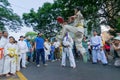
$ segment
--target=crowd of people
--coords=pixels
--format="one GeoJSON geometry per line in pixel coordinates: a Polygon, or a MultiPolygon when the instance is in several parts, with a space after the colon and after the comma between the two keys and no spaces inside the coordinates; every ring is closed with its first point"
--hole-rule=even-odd
{"type": "Polygon", "coordinates": [[[117,37],[114,37],[108,40],[109,41],[104,41],[101,36],[98,36],[96,31],[94,31],[93,34],[94,36],[89,39],[86,39],[88,38],[84,36],[82,43],[84,48],[86,49],[86,57],[88,61],[91,61],[91,59],[93,64],[94,64],[102,62],[103,65],[112,64],[113,62],[115,66],[118,67],[120,66],[120,46],[119,48],[120,44],[120,38],[119,34],[117,37]]]}
{"type": "Polygon", "coordinates": [[[19,40],[17,42],[13,36],[9,36],[8,33],[9,32],[4,31],[0,31],[0,76],[6,75],[4,76],[8,77],[12,75],[15,75],[16,71],[20,71],[21,68],[27,68],[26,66],[29,62],[34,61],[32,62],[36,62],[37,67],[40,67],[40,61],[42,61],[43,65],[46,66],[47,66],[46,61],[52,61],[50,62],[59,61],[61,60],[62,50],[62,46],[61,44],[57,39],[53,42],[51,42],[47,39],[43,39],[42,36],[43,34],[42,33],[38,33],[37,37],[33,40],[35,41],[30,40],[29,38],[24,36],[20,36],[19,40]]]}
{"type": "Polygon", "coordinates": [[[20,63],[22,67],[25,68],[26,68],[26,54],[28,51],[28,47],[25,41],[24,42],[24,37],[22,36],[20,36],[20,38],[18,42],[17,42],[13,36],[10,36],[8,39],[8,32],[4,31],[2,31],[4,32],[0,31],[0,76],[4,74],[4,75],[8,76],[7,77],[11,75],[15,75],[16,71],[20,71],[20,63]]]}
{"type": "Polygon", "coordinates": [[[16,71],[20,71],[21,68],[26,68],[26,64],[31,61],[36,62],[37,67],[40,67],[40,61],[42,61],[43,65],[46,66],[47,66],[46,61],[50,61],[52,62],[57,61],[61,61],[61,66],[65,67],[66,65],[66,58],[67,56],[70,62],[70,67],[75,68],[76,68],[76,66],[75,59],[78,57],[83,59],[83,62],[91,62],[94,64],[100,63],[100,61],[103,65],[107,65],[112,56],[112,60],[115,61],[114,64],[116,66],[120,66],[120,38],[119,36],[114,38],[113,39],[112,41],[104,42],[102,40],[100,36],[98,36],[96,31],[93,32],[93,37],[92,37],[89,39],[88,39],[84,36],[83,40],[82,41],[82,46],[85,48],[86,52],[85,54],[81,54],[81,52],[79,51],[75,51],[76,49],[74,45],[75,44],[73,40],[70,36],[68,32],[64,35],[63,40],[62,42],[56,39],[55,40],[51,42],[47,39],[45,39],[41,36],[44,34],[40,33],[39,33],[33,42],[23,36],[20,36],[20,38],[17,42],[13,36],[10,36],[8,39],[8,33],[5,31],[1,31],[0,34],[0,72],[0,76],[5,75],[8,77],[8,76],[15,75],[16,71]],[[78,55],[80,56],[75,56],[78,55]]]}
{"type": "Polygon", "coordinates": [[[43,33],[38,33],[37,37],[32,41],[27,37],[21,35],[19,41],[15,40],[14,36],[9,36],[8,38],[8,33],[5,31],[0,31],[0,76],[6,75],[4,76],[8,77],[12,75],[15,75],[16,71],[20,71],[21,68],[27,68],[27,64],[32,61],[35,62],[37,67],[40,67],[40,61],[42,61],[43,65],[46,66],[48,66],[47,65],[46,61],[50,61],[52,62],[57,61],[61,61],[61,66],[64,67],[66,66],[66,57],[68,57],[70,63],[70,67],[74,69],[75,67],[76,69],[76,62],[75,64],[76,57],[81,58],[85,63],[88,62],[88,61],[93,63],[94,64],[103,63],[101,64],[105,65],[109,64],[111,59],[114,61],[114,65],[116,66],[120,66],[120,36],[113,38],[113,40],[111,39],[108,41],[107,42],[103,41],[102,37],[98,35],[97,31],[93,31],[93,36],[88,39],[85,35],[84,37],[84,30],[83,25],[84,19],[81,13],[79,7],[75,8],[75,15],[70,18],[74,18],[74,23],[72,23],[72,25],[69,23],[62,23],[62,28],[63,26],[61,37],[57,38],[53,41],[51,41],[48,39],[47,38],[45,39],[42,37],[43,33]],[[70,35],[71,31],[74,35],[73,37],[70,35]]]}

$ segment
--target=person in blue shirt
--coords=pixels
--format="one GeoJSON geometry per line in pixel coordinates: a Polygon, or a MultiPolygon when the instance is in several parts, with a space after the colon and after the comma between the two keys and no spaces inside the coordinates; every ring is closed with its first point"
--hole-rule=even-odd
{"type": "Polygon", "coordinates": [[[32,52],[31,49],[32,51],[32,46],[30,42],[30,40],[31,39],[27,38],[24,40],[26,43],[28,48],[27,57],[28,62],[30,62],[31,56],[32,56],[32,52]]]}
{"type": "Polygon", "coordinates": [[[36,61],[37,67],[40,67],[40,55],[42,60],[42,61],[45,66],[47,65],[45,62],[45,57],[44,44],[44,39],[42,37],[43,34],[42,33],[38,33],[38,35],[35,39],[35,43],[36,55],[36,61]]]}
{"type": "Polygon", "coordinates": [[[54,47],[53,43],[51,43],[51,48],[50,55],[50,59],[53,63],[54,62],[54,58],[55,46],[54,47]]]}

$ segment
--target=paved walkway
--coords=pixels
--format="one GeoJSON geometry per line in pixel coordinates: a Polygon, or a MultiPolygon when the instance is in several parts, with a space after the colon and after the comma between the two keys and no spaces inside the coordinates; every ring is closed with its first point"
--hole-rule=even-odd
{"type": "Polygon", "coordinates": [[[27,69],[22,69],[22,71],[21,71],[28,80],[120,80],[120,68],[117,68],[111,65],[104,66],[101,64],[91,64],[90,62],[88,63],[83,63],[83,62],[79,60],[80,61],[76,61],[77,65],[77,68],[75,69],[70,68],[68,63],[67,67],[62,67],[61,68],[60,63],[59,61],[55,62],[48,62],[48,66],[46,67],[41,64],[41,65],[38,69],[35,64],[36,63],[32,63],[28,65],[27,69]]]}
{"type": "Polygon", "coordinates": [[[75,69],[73,69],[69,67],[69,63],[67,60],[67,66],[65,67],[61,67],[60,65],[60,61],[52,62],[47,62],[48,64],[48,66],[46,67],[41,64],[41,65],[38,69],[35,64],[36,63],[30,63],[27,68],[28,69],[22,69],[21,72],[17,72],[16,76],[14,76],[7,78],[5,76],[0,78],[0,80],[120,80],[120,68],[117,68],[112,65],[103,66],[102,64],[91,64],[90,62],[86,63],[81,62],[83,61],[78,60],[77,62],[76,60],[77,68],[75,69]]]}

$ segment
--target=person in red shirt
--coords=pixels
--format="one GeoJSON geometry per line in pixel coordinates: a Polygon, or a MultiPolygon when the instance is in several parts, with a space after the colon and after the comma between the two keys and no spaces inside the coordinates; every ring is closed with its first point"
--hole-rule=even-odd
{"type": "Polygon", "coordinates": [[[107,59],[108,59],[108,55],[110,55],[110,46],[109,42],[105,42],[104,48],[105,50],[107,59]]]}

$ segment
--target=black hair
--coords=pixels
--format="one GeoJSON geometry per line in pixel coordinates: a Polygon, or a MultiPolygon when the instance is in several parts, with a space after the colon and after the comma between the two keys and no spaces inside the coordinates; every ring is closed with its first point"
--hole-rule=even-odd
{"type": "Polygon", "coordinates": [[[16,39],[14,42],[15,43],[17,43],[16,39]]]}
{"type": "Polygon", "coordinates": [[[3,34],[8,31],[2,31],[2,35],[3,34]]]}
{"type": "Polygon", "coordinates": [[[95,30],[92,31],[97,33],[99,33],[95,30]]]}
{"type": "Polygon", "coordinates": [[[20,38],[24,38],[24,36],[20,36],[20,38]]]}
{"type": "Polygon", "coordinates": [[[77,9],[78,11],[82,10],[82,7],[78,6],[77,6],[73,9],[77,9]]]}
{"type": "MultiPolygon", "coordinates": [[[[43,33],[41,32],[39,32],[37,36],[40,36],[38,35],[43,33]]],[[[41,34],[41,36],[42,36],[42,35],[41,34]]]]}
{"type": "Polygon", "coordinates": [[[10,36],[9,39],[11,38],[15,38],[12,36],[10,36]]]}
{"type": "Polygon", "coordinates": [[[12,36],[10,36],[9,39],[12,38],[14,41],[15,43],[15,38],[12,36]]]}
{"type": "Polygon", "coordinates": [[[36,34],[39,35],[41,33],[36,34]]]}

